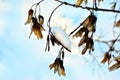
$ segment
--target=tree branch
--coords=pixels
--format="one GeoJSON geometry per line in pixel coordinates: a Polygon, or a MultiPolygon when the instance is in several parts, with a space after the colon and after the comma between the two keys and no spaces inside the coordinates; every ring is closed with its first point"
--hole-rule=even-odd
{"type": "Polygon", "coordinates": [[[95,39],[95,41],[104,43],[109,46],[109,50],[110,52],[113,48],[113,51],[118,52],[116,53],[120,52],[113,47],[115,43],[116,42],[120,40],[118,39],[120,36],[120,34],[119,34],[116,39],[108,41],[104,41],[99,39],[95,39]],[[110,41],[111,44],[109,44],[110,41]]]}
{"type": "Polygon", "coordinates": [[[64,4],[70,6],[74,7],[79,8],[90,10],[100,11],[113,12],[120,13],[120,11],[119,10],[115,10],[107,9],[100,8],[94,7],[96,8],[90,7],[88,7],[78,6],[74,4],[71,4],[67,2],[63,2],[59,0],[54,0],[56,1],[64,4]]]}

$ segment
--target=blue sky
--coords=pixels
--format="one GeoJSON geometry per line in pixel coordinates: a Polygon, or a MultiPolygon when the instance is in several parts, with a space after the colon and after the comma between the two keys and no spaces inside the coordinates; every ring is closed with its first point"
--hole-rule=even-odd
{"type": "MultiPolygon", "coordinates": [[[[25,26],[24,24],[27,18],[27,12],[33,3],[35,3],[39,1],[37,0],[18,0],[20,1],[12,0],[0,0],[0,80],[114,80],[118,80],[120,72],[119,70],[113,71],[115,72],[110,72],[107,70],[107,66],[101,65],[101,67],[99,67],[97,63],[94,60],[93,62],[91,56],[87,54],[83,56],[79,53],[80,49],[78,48],[73,51],[73,53],[68,53],[65,55],[65,59],[64,64],[67,76],[65,77],[60,77],[52,72],[54,71],[49,69],[49,64],[53,63],[56,57],[60,47],[52,47],[50,52],[46,52],[44,51],[46,42],[46,37],[47,31],[42,33],[45,35],[45,36],[43,40],[37,40],[37,39],[33,34],[29,40],[28,38],[30,31],[30,25],[25,26]]],[[[69,7],[63,8],[66,6],[64,6],[59,9],[55,13],[52,21],[52,25],[60,25],[64,26],[67,25],[69,29],[70,27],[75,28],[75,27],[87,14],[87,13],[83,15],[83,14],[76,9],[69,7]],[[67,9],[68,11],[65,10],[67,9]],[[73,11],[70,10],[72,9],[73,11]]],[[[98,12],[98,17],[100,22],[98,22],[98,26],[96,34],[97,35],[101,33],[100,29],[101,30],[105,30],[102,34],[104,39],[110,38],[109,39],[113,38],[111,36],[107,36],[106,33],[111,32],[112,27],[108,29],[108,27],[112,25],[112,21],[113,17],[107,17],[105,15],[109,13],[99,13],[98,12]],[[98,27],[104,22],[107,24],[102,24],[102,26],[109,26],[107,27],[98,27]],[[103,20],[100,17],[101,15],[106,18],[103,20]]],[[[47,0],[41,4],[41,13],[45,18],[45,23],[44,25],[45,29],[48,29],[46,25],[49,15],[58,3],[52,0],[47,1],[47,0]]],[[[94,51],[100,55],[97,56],[102,56],[99,49],[94,51]]],[[[111,13],[108,15],[113,15],[115,14],[111,13]]],[[[98,57],[98,61],[99,63],[99,59],[98,57]]],[[[75,0],[72,1],[75,2],[75,0]]],[[[98,47],[98,45],[95,46],[98,47]]],[[[103,51],[105,51],[104,48],[103,51]]],[[[118,31],[120,30],[119,28],[118,31]]]]}

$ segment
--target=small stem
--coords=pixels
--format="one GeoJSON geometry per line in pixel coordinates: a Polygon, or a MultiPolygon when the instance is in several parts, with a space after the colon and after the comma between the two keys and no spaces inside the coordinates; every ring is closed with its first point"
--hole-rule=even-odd
{"type": "Polygon", "coordinates": [[[34,16],[37,17],[36,14],[37,6],[36,4],[35,9],[34,16]]]}
{"type": "Polygon", "coordinates": [[[57,57],[57,58],[61,58],[61,54],[64,47],[61,47],[61,48],[57,57]]]}
{"type": "Polygon", "coordinates": [[[39,14],[41,14],[41,9],[39,4],[39,14]]]}
{"type": "Polygon", "coordinates": [[[31,7],[31,8],[36,5],[38,5],[43,1],[45,0],[42,0],[37,3],[34,3],[31,7]]]}
{"type": "Polygon", "coordinates": [[[38,5],[43,1],[45,0],[42,0],[38,2],[37,5],[38,5]]]}
{"type": "Polygon", "coordinates": [[[50,21],[53,14],[62,4],[63,6],[63,3],[62,3],[58,5],[52,12],[48,20],[47,25],[49,28],[50,26],[50,21]]]}

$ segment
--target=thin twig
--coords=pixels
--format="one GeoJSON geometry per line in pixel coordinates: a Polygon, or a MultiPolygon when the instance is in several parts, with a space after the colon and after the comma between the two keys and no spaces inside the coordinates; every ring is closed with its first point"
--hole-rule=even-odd
{"type": "Polygon", "coordinates": [[[42,0],[37,3],[34,3],[31,7],[31,8],[36,5],[38,5],[43,1],[45,0],[42,0]]]}
{"type": "Polygon", "coordinates": [[[82,26],[86,20],[87,20],[89,16],[81,23],[80,24],[80,25],[69,34],[69,36],[73,34],[76,30],[80,28],[80,26],[82,26]]]}
{"type": "Polygon", "coordinates": [[[120,13],[120,11],[119,10],[115,10],[107,9],[100,8],[94,7],[96,8],[90,7],[77,6],[75,4],[71,4],[67,2],[63,2],[59,0],[54,0],[56,1],[64,4],[67,5],[74,7],[79,8],[90,10],[101,11],[113,12],[120,13]]]}
{"type": "Polygon", "coordinates": [[[54,12],[62,5],[64,4],[62,3],[60,4],[54,9],[50,15],[49,19],[48,20],[47,25],[49,28],[49,33],[50,31],[50,24],[51,18],[54,12]]]}
{"type": "MultiPolygon", "coordinates": [[[[108,41],[98,40],[100,39],[96,39],[94,40],[100,42],[104,43],[110,47],[108,51],[111,51],[111,47],[112,49],[113,47],[115,43],[115,42],[120,41],[119,39],[120,35],[120,34],[119,34],[116,39],[108,41]],[[108,43],[111,42],[111,45],[108,43]]],[[[115,49],[114,50],[117,54],[119,51],[115,49]]]]}

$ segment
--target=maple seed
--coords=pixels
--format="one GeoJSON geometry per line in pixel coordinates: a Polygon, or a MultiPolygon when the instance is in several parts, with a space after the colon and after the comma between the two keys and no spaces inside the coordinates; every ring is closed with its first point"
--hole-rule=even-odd
{"type": "Polygon", "coordinates": [[[34,12],[31,8],[28,12],[28,17],[26,23],[25,21],[25,25],[30,23],[32,19],[33,15],[33,11],[34,12]]]}
{"type": "Polygon", "coordinates": [[[110,62],[111,55],[107,52],[105,54],[104,52],[104,57],[102,61],[100,62],[104,64],[108,61],[108,65],[110,62]]]}
{"type": "Polygon", "coordinates": [[[42,26],[44,22],[44,17],[43,16],[39,14],[38,17],[39,22],[42,26]]]}
{"type": "Polygon", "coordinates": [[[92,13],[91,13],[84,22],[83,25],[85,27],[90,27],[91,25],[95,25],[96,21],[97,21],[97,17],[92,13]]]}
{"type": "Polygon", "coordinates": [[[96,16],[92,14],[92,15],[89,16],[89,20],[91,24],[95,24],[97,20],[96,16]]]}
{"type": "Polygon", "coordinates": [[[32,18],[32,23],[33,23],[31,31],[29,38],[30,38],[30,37],[33,31],[34,33],[37,37],[37,39],[42,39],[43,37],[42,32],[43,28],[42,25],[39,24],[37,20],[37,18],[33,17],[32,18]]]}
{"type": "Polygon", "coordinates": [[[66,76],[65,69],[63,65],[63,61],[59,58],[56,58],[54,62],[55,63],[53,63],[49,65],[50,69],[54,68],[54,73],[58,72],[58,75],[61,76],[61,75],[66,76]]]}
{"type": "Polygon", "coordinates": [[[86,27],[82,27],[79,31],[74,34],[73,37],[81,37],[83,33],[84,31],[86,35],[88,32],[89,32],[87,28],[86,27]]]}
{"type": "Polygon", "coordinates": [[[109,71],[112,71],[119,68],[120,66],[120,62],[117,62],[114,64],[110,67],[109,66],[109,71]]]}
{"type": "Polygon", "coordinates": [[[116,27],[120,27],[120,20],[118,20],[115,25],[116,27]]]}
{"type": "Polygon", "coordinates": [[[83,0],[77,0],[76,5],[76,6],[80,6],[82,4],[83,0]]]}

